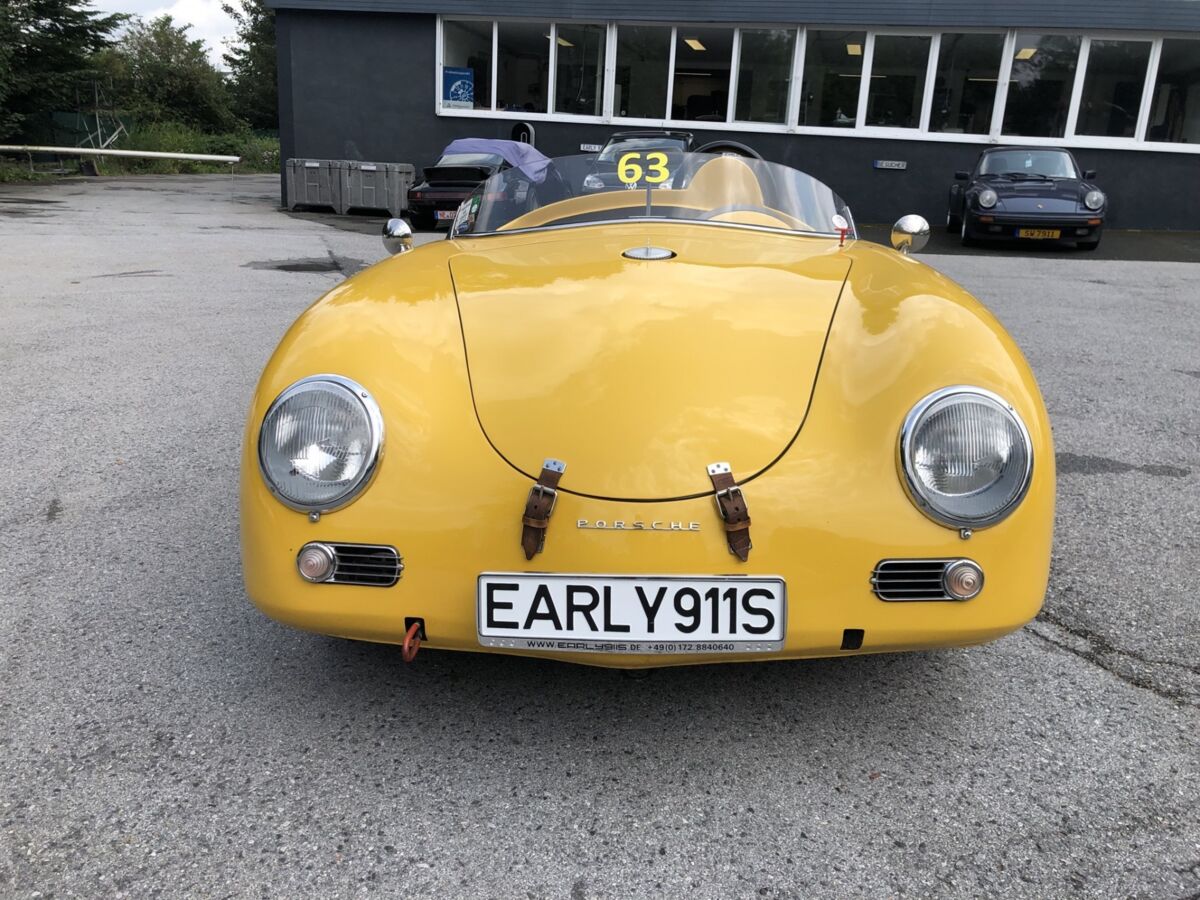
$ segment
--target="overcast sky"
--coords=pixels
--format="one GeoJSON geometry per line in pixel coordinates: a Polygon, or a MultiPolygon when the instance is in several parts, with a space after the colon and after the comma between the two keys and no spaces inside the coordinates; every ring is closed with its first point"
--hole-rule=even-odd
{"type": "Polygon", "coordinates": [[[225,49],[223,40],[234,35],[234,24],[221,8],[221,0],[92,0],[92,4],[96,9],[106,12],[119,12],[132,13],[148,19],[169,13],[177,23],[192,25],[188,35],[194,39],[202,39],[206,44],[213,63],[221,68],[225,68],[220,56],[225,49]]]}

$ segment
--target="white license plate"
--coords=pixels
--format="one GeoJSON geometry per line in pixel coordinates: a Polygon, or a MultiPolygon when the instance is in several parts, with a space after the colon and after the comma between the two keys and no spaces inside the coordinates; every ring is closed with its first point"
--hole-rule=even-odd
{"type": "Polygon", "coordinates": [[[487,647],[529,649],[546,651],[662,654],[767,652],[783,650],[786,620],[786,584],[779,577],[625,576],[505,573],[483,573],[478,577],[477,618],[479,643],[487,647]]]}
{"type": "Polygon", "coordinates": [[[456,214],[456,210],[435,210],[435,216],[438,221],[445,221],[452,220],[456,214]]]}

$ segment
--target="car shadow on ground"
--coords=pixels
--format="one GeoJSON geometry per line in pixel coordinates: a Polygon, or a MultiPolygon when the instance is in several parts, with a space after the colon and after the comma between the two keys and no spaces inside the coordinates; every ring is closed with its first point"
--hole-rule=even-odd
{"type": "MultiPolygon", "coordinates": [[[[1050,242],[987,241],[968,247],[962,245],[957,233],[949,234],[942,225],[931,226],[931,239],[922,253],[940,255],[990,255],[1003,258],[1013,257],[1180,262],[1200,262],[1200,232],[1105,230],[1099,247],[1093,251],[1081,251],[1073,245],[1050,242]]],[[[315,209],[282,211],[291,218],[317,222],[343,231],[378,236],[388,217],[377,214],[352,212],[346,216],[315,209]]],[[[890,224],[858,224],[861,238],[885,245],[890,245],[890,224]]],[[[441,228],[434,231],[416,231],[418,244],[445,238],[448,230],[441,228]]]]}
{"type": "Polygon", "coordinates": [[[750,663],[695,665],[626,672],[539,658],[422,649],[411,665],[403,663],[400,647],[281,632],[273,626],[257,630],[258,688],[285,709],[298,706],[336,716],[384,703],[399,713],[422,719],[421,730],[455,726],[441,710],[454,708],[453,719],[518,739],[530,727],[578,733],[581,728],[626,732],[637,743],[666,724],[718,734],[733,726],[739,733],[792,727],[798,721],[820,719],[831,729],[848,719],[891,720],[898,704],[910,719],[921,720],[921,709],[955,709],[973,679],[969,654],[982,652],[957,650],[750,663]]]}
{"type": "MultiPolygon", "coordinates": [[[[1034,258],[1101,259],[1135,261],[1200,262],[1200,231],[1179,232],[1169,231],[1106,230],[1097,249],[1093,251],[1081,251],[1073,245],[1056,242],[1020,241],[1011,240],[981,241],[964,248],[958,232],[950,233],[943,226],[931,224],[931,238],[923,253],[941,255],[989,255],[1001,258],[1034,258]]],[[[860,234],[864,239],[890,246],[890,224],[858,224],[860,234]]]]}

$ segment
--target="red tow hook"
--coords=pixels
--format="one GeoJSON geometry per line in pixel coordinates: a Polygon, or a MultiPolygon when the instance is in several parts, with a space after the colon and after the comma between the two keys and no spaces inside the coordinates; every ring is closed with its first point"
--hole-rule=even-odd
{"type": "Polygon", "coordinates": [[[421,636],[423,632],[423,622],[420,620],[414,620],[408,628],[402,644],[402,657],[405,663],[412,663],[416,657],[421,645],[421,636]]]}

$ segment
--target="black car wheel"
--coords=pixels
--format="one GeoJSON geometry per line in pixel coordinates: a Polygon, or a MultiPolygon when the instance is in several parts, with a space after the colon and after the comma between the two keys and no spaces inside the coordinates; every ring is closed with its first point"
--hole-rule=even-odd
{"type": "Polygon", "coordinates": [[[961,217],[955,215],[948,210],[946,218],[946,228],[947,232],[952,233],[960,228],[962,222],[961,217]]]}
{"type": "Polygon", "coordinates": [[[962,246],[969,247],[975,245],[975,240],[971,237],[971,233],[968,226],[969,220],[969,216],[964,213],[961,223],[960,232],[962,246]]]}

